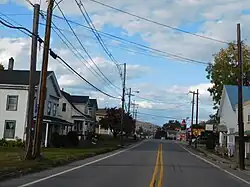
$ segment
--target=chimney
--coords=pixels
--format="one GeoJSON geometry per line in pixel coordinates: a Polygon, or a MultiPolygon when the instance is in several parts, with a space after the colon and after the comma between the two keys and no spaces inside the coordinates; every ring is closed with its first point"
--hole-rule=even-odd
{"type": "Polygon", "coordinates": [[[14,58],[12,57],[9,59],[8,70],[13,70],[14,64],[14,58]]]}

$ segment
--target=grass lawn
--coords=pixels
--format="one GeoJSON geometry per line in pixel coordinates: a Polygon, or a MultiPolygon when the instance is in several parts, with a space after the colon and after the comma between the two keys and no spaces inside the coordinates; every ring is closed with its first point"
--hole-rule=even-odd
{"type": "MultiPolygon", "coordinates": [[[[53,167],[66,164],[76,160],[84,159],[95,155],[108,152],[114,150],[118,148],[119,141],[106,140],[108,141],[101,141],[95,145],[88,146],[85,148],[46,148],[42,150],[43,159],[38,161],[38,160],[27,161],[23,160],[24,150],[20,148],[0,147],[0,180],[7,179],[5,178],[20,176],[27,173],[34,172],[53,167]]],[[[125,141],[128,143],[131,143],[135,141],[125,141]]]]}

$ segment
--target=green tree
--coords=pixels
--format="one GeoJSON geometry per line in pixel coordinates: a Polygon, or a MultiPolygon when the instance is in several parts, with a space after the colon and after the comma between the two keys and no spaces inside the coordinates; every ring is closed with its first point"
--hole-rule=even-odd
{"type": "Polygon", "coordinates": [[[143,133],[143,127],[142,129],[141,125],[137,131],[138,135],[139,134],[143,133]]]}
{"type": "MultiPolygon", "coordinates": [[[[122,110],[123,109],[114,107],[115,108],[110,108],[106,109],[106,113],[105,117],[100,120],[99,122],[102,128],[106,129],[110,129],[113,134],[114,137],[116,138],[119,133],[121,133],[121,112],[122,110]]],[[[124,116],[124,123],[123,132],[124,132],[128,135],[134,132],[135,130],[135,122],[131,116],[126,113],[124,116]]]]}
{"type": "Polygon", "coordinates": [[[1,63],[0,66],[0,70],[4,70],[4,67],[1,63]]]}
{"type": "MultiPolygon", "coordinates": [[[[228,44],[227,48],[223,49],[221,49],[218,53],[214,55],[214,62],[213,64],[209,64],[206,69],[207,73],[207,77],[213,85],[213,86],[208,89],[212,98],[214,102],[214,109],[218,109],[219,102],[221,98],[223,87],[223,85],[237,85],[237,80],[239,72],[238,68],[237,67],[237,47],[235,43],[235,42],[228,44]]],[[[243,85],[249,85],[250,65],[250,49],[246,44],[242,43],[242,48],[243,70],[243,85]]]]}
{"type": "Polygon", "coordinates": [[[163,125],[164,130],[175,130],[176,128],[180,128],[181,127],[181,123],[177,120],[169,120],[168,122],[163,125]]]}

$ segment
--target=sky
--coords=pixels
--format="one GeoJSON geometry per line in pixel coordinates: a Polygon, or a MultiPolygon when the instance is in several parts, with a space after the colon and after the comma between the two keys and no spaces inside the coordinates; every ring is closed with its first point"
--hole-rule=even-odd
{"type": "MultiPolygon", "coordinates": [[[[189,92],[199,90],[199,120],[207,120],[210,114],[215,113],[211,97],[207,89],[212,85],[206,77],[207,74],[205,70],[208,63],[213,63],[213,54],[217,53],[220,48],[226,47],[228,42],[236,40],[236,24],[240,22],[242,30],[242,39],[249,44],[250,26],[250,3],[246,0],[159,0],[155,1],[147,0],[104,0],[100,0],[96,2],[89,0],[82,0],[81,9],[85,8],[93,24],[98,31],[105,45],[114,58],[116,65],[107,55],[86,22],[75,0],[56,0],[61,3],[54,8],[50,47],[72,67],[87,80],[104,92],[119,98],[121,94],[122,81],[118,72],[124,69],[122,64],[126,63],[126,89],[131,88],[134,94],[131,98],[132,102],[138,104],[137,119],[160,125],[172,119],[182,120],[191,116],[191,102],[192,96],[189,92]],[[99,2],[132,13],[137,17],[103,6],[99,2]],[[69,49],[57,34],[61,33],[71,43],[69,49]],[[151,20],[162,24],[156,24],[139,18],[137,16],[151,20]],[[63,14],[69,21],[70,27],[63,18],[63,14]],[[179,55],[189,61],[177,58],[179,55]]],[[[18,30],[11,29],[0,25],[0,61],[6,68],[10,57],[15,59],[14,69],[29,69],[30,55],[31,38],[18,30]]],[[[97,98],[99,108],[107,107],[120,106],[122,102],[118,99],[111,98],[98,92],[66,68],[62,64],[50,57],[49,62],[49,70],[55,71],[60,87],[72,94],[88,95],[92,98],[97,98]]],[[[0,18],[5,20],[12,24],[22,26],[32,31],[33,17],[33,7],[25,0],[0,0],[0,18]]],[[[45,31],[45,16],[39,16],[39,36],[43,38],[45,31]]],[[[41,2],[41,9],[45,15],[48,3],[44,0],[31,0],[32,4],[41,2]]],[[[41,69],[41,65],[43,49],[40,45],[38,53],[37,69],[41,69]]],[[[128,105],[128,97],[126,97],[126,108],[128,105]]]]}

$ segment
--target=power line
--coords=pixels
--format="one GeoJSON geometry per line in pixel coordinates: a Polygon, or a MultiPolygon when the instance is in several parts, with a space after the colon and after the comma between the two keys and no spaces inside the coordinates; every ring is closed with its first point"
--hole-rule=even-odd
{"type": "Polygon", "coordinates": [[[29,0],[25,0],[27,3],[33,7],[34,7],[34,4],[29,0]]]}
{"type": "Polygon", "coordinates": [[[0,21],[1,24],[5,26],[10,28],[19,30],[25,34],[26,35],[30,36],[30,37],[34,34],[26,28],[25,27],[13,26],[13,24],[12,24],[6,20],[4,18],[0,17],[1,20],[0,21]],[[5,21],[2,21],[3,20],[5,21]],[[7,23],[9,24],[6,24],[7,23]]]}
{"type": "MultiPolygon", "coordinates": [[[[113,35],[109,33],[104,32],[99,30],[97,30],[97,32],[108,37],[111,37],[115,39],[120,41],[121,40],[128,43],[148,49],[148,50],[157,52],[163,54],[165,54],[170,57],[174,57],[180,60],[188,61],[194,63],[204,64],[206,65],[210,64],[209,62],[201,61],[189,58],[179,55],[167,52],[157,49],[150,47],[139,43],[133,42],[135,41],[128,40],[118,36],[113,35]]],[[[89,30],[91,29],[87,26],[82,24],[75,21],[69,20],[67,18],[68,22],[69,22],[79,26],[81,26],[89,30]]],[[[54,14],[53,16],[59,19],[65,19],[59,16],[54,14]]]]}
{"type": "MultiPolygon", "coordinates": [[[[137,54],[139,54],[152,57],[160,58],[167,59],[165,58],[170,58],[174,59],[179,60],[178,58],[174,57],[169,57],[168,55],[164,54],[160,54],[159,52],[151,51],[147,49],[144,49],[140,47],[135,46],[133,46],[137,48],[136,49],[128,48],[130,47],[126,45],[124,41],[124,43],[119,41],[119,46],[115,46],[107,44],[104,45],[111,47],[119,48],[123,50],[137,54]],[[135,49],[143,50],[141,51],[139,51],[135,49]],[[149,54],[152,53],[154,54],[149,54]]],[[[65,32],[69,32],[69,33],[73,34],[72,31],[57,27],[52,26],[52,28],[56,28],[54,29],[65,32]]],[[[76,34],[81,35],[82,35],[86,37],[90,38],[94,40],[96,38],[85,34],[79,33],[76,34]]],[[[43,23],[39,23],[40,25],[45,26],[47,25],[43,23]]],[[[185,60],[184,60],[182,61],[189,62],[191,61],[185,60]]],[[[112,38],[108,37],[106,38],[110,38],[110,39],[112,38]]]]}
{"type": "Polygon", "coordinates": [[[81,41],[77,35],[76,34],[74,30],[67,19],[59,5],[56,3],[58,8],[62,15],[64,19],[70,28],[77,40],[87,55],[91,61],[103,76],[110,84],[119,89],[120,89],[120,88],[113,84],[104,74],[96,64],[86,49],[83,45],[81,41]]]}
{"type": "Polygon", "coordinates": [[[145,115],[155,117],[163,118],[172,119],[176,119],[177,121],[177,118],[175,117],[163,116],[159,115],[155,115],[147,113],[137,112],[137,114],[145,115]]]}
{"type": "Polygon", "coordinates": [[[122,72],[121,68],[118,63],[115,59],[112,54],[108,49],[105,44],[100,35],[97,31],[96,28],[88,14],[88,13],[81,0],[79,2],[79,3],[75,0],[75,1],[79,8],[85,20],[89,26],[91,30],[94,34],[97,40],[100,44],[105,52],[111,60],[112,61],[114,62],[117,68],[121,79],[122,79],[122,72]],[[84,10],[84,12],[83,11],[81,7],[82,6],[84,10]],[[85,15],[84,13],[85,12],[85,15]]]}
{"type": "MultiPolygon", "coordinates": [[[[52,49],[48,50],[50,51],[50,55],[52,58],[61,60],[67,67],[83,80],[88,84],[94,88],[98,91],[107,96],[115,99],[120,99],[120,98],[113,96],[105,92],[98,88],[82,76],[76,71],[62,58],[52,51],[52,49]]],[[[27,31],[28,33],[32,33],[33,36],[33,33],[26,28],[24,27],[18,27],[14,26],[11,24],[9,25],[0,20],[0,23],[5,26],[12,29],[16,29],[20,30],[21,29],[27,31]]],[[[39,42],[44,42],[38,35],[37,37],[39,42]]],[[[29,36],[31,37],[30,34],[29,36]]]]}
{"type": "MultiPolygon", "coordinates": [[[[99,80],[104,81],[106,81],[98,74],[95,69],[91,68],[93,69],[90,69],[91,67],[90,65],[90,68],[82,61],[83,58],[84,61],[88,63],[86,59],[80,54],[82,53],[76,53],[75,51],[79,51],[76,48],[63,33],[57,28],[56,24],[52,21],[53,28],[52,26],[52,28],[53,30],[61,40],[66,46],[74,55],[76,57],[83,63],[83,66],[84,64],[86,68],[87,67],[93,74],[95,73],[91,70],[94,70],[97,74],[99,79],[99,80]],[[54,29],[56,28],[59,31],[62,36],[60,36],[58,32],[54,29]],[[70,43],[71,47],[69,45],[70,43]],[[78,56],[77,54],[78,54],[80,55],[78,56]],[[81,58],[79,57],[82,57],[82,59],[81,58]]],[[[103,82],[105,83],[107,82],[103,82]]]]}
{"type": "Polygon", "coordinates": [[[123,13],[129,15],[143,20],[148,22],[153,23],[157,25],[159,25],[173,30],[187,34],[202,38],[218,42],[226,44],[229,44],[229,42],[224,41],[217,39],[206,36],[201,35],[194,33],[192,33],[192,32],[181,29],[171,26],[155,21],[144,17],[139,16],[133,13],[128,12],[123,10],[109,5],[95,0],[88,0],[98,4],[106,7],[123,13]]]}

